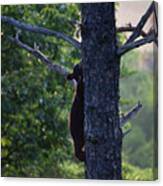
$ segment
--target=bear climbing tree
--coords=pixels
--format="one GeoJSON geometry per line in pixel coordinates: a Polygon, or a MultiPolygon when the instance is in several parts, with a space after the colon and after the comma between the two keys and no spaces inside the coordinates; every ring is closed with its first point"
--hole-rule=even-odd
{"type": "Polygon", "coordinates": [[[85,161],[85,154],[83,149],[84,147],[84,88],[83,77],[83,73],[81,65],[80,66],[79,64],[74,67],[73,72],[72,74],[68,74],[67,79],[70,80],[75,80],[77,84],[77,87],[75,93],[74,99],[72,104],[71,113],[70,111],[69,125],[72,137],[73,137],[74,146],[75,154],[78,159],[82,161],[85,161]]]}

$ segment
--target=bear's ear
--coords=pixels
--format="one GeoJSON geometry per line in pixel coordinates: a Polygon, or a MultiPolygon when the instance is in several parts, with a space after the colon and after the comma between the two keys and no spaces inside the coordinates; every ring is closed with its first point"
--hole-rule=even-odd
{"type": "Polygon", "coordinates": [[[68,74],[67,76],[67,80],[71,80],[74,79],[73,74],[68,74]]]}
{"type": "Polygon", "coordinates": [[[80,64],[76,64],[78,65],[75,65],[74,70],[74,74],[79,77],[80,76],[84,75],[83,74],[82,68],[80,64]]]}

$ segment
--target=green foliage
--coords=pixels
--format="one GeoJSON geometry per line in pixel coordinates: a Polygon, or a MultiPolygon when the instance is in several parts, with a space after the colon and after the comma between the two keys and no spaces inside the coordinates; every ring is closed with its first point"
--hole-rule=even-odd
{"type": "Polygon", "coordinates": [[[124,64],[122,61],[121,66],[121,78],[123,78],[128,77],[137,73],[137,71],[135,70],[130,70],[132,69],[128,68],[128,64],[124,62],[124,64]]]}
{"type": "Polygon", "coordinates": [[[121,33],[117,33],[117,42],[118,46],[122,46],[125,42],[126,40],[126,36],[125,35],[121,33]]]}
{"type": "MultiPolygon", "coordinates": [[[[153,68],[150,64],[150,61],[145,61],[146,57],[145,55],[151,56],[150,60],[152,57],[152,53],[143,54],[143,56],[137,52],[130,52],[122,58],[122,64],[125,63],[125,67],[132,71],[135,71],[136,73],[121,79],[120,84],[121,95],[121,99],[120,104],[121,112],[127,112],[135,104],[139,101],[144,105],[142,109],[133,120],[130,121],[132,127],[132,131],[124,138],[123,143],[123,151],[124,155],[123,157],[125,161],[129,162],[129,163],[138,167],[147,169],[148,168],[153,168],[154,160],[154,130],[155,124],[153,119],[154,117],[154,104],[153,99],[154,95],[153,88],[153,68]]],[[[123,65],[120,72],[123,74],[123,65]]]]}
{"type": "Polygon", "coordinates": [[[127,163],[123,163],[122,168],[123,168],[123,172],[122,176],[124,180],[137,180],[141,181],[152,180],[154,179],[153,173],[151,168],[145,169],[141,169],[132,165],[127,163]]]}
{"type": "MultiPolygon", "coordinates": [[[[73,89],[63,78],[49,71],[45,65],[31,55],[8,40],[7,36],[11,35],[15,36],[16,30],[14,27],[2,23],[2,106],[2,176],[8,176],[31,177],[68,177],[75,178],[79,176],[83,177],[82,165],[74,161],[73,149],[68,127],[68,114],[70,110],[71,102],[73,95],[73,89]]],[[[2,15],[10,16],[28,23],[46,27],[67,33],[72,36],[75,32],[75,28],[70,25],[66,20],[72,18],[79,19],[79,14],[78,7],[74,4],[65,5],[61,4],[59,5],[22,5],[2,6],[2,15]]],[[[20,39],[32,46],[36,42],[42,52],[44,53],[57,63],[65,66],[71,69],[75,62],[79,62],[78,53],[75,49],[65,42],[52,37],[47,37],[42,35],[21,31],[20,39]]]]}

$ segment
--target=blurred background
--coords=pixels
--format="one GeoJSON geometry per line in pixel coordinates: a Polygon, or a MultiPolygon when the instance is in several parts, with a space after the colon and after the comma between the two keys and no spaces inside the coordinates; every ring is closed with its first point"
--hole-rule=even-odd
{"type": "MultiPolygon", "coordinates": [[[[44,64],[27,52],[9,41],[7,36],[14,36],[17,31],[15,27],[2,23],[1,28],[1,82],[2,86],[1,95],[1,117],[1,145],[2,149],[1,154],[1,170],[2,176],[23,177],[40,177],[63,178],[84,178],[84,164],[79,162],[74,156],[72,141],[68,127],[68,118],[71,107],[74,91],[72,86],[60,76],[48,70],[44,64]]],[[[128,122],[123,129],[125,131],[132,128],[132,130],[123,140],[123,179],[138,180],[153,180],[155,152],[154,148],[155,144],[154,137],[154,133],[156,125],[154,122],[154,107],[156,104],[154,101],[154,66],[153,43],[130,52],[123,56],[121,60],[120,99],[120,114],[125,113],[135,105],[139,101],[143,104],[143,108],[134,119],[128,122]]],[[[73,20],[81,21],[80,8],[80,4],[69,4],[43,5],[3,5],[1,8],[1,14],[29,23],[66,33],[80,40],[79,27],[71,23],[73,20]]],[[[59,40],[53,37],[21,31],[20,39],[24,42],[33,47],[35,41],[41,51],[56,63],[64,66],[71,71],[74,65],[80,62],[80,54],[76,49],[62,40],[59,40]]],[[[116,15],[117,27],[124,26],[130,23],[135,26],[149,5],[149,2],[140,2],[122,2],[116,4],[116,15]]],[[[120,44],[124,43],[129,34],[117,34],[120,44]]],[[[143,30],[148,31],[153,23],[152,16],[143,30]]]]}

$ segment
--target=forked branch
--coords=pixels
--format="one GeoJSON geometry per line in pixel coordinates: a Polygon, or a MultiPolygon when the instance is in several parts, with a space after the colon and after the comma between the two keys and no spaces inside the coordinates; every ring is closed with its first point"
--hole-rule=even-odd
{"type": "Polygon", "coordinates": [[[140,36],[142,29],[150,16],[154,10],[154,2],[152,2],[150,6],[147,10],[146,12],[141,18],[135,29],[129,38],[126,42],[125,44],[127,44],[133,41],[138,37],[140,36]]]}
{"type": "Polygon", "coordinates": [[[137,105],[134,106],[129,112],[124,115],[120,117],[120,126],[122,127],[126,124],[124,123],[128,123],[126,122],[131,119],[136,116],[136,115],[140,110],[142,108],[142,104],[138,102],[137,105]]]}
{"type": "Polygon", "coordinates": [[[10,17],[6,16],[1,16],[1,18],[2,22],[12,25],[20,29],[25,30],[31,32],[42,34],[48,35],[50,36],[54,36],[60,39],[62,39],[66,41],[78,49],[80,49],[80,42],[79,42],[73,38],[63,33],[52,30],[42,27],[41,27],[34,25],[29,24],[22,22],[10,17]]]}
{"type": "Polygon", "coordinates": [[[117,54],[120,56],[131,50],[139,47],[146,44],[153,42],[155,42],[156,38],[156,35],[153,33],[151,33],[149,34],[145,37],[142,39],[138,39],[140,40],[135,41],[125,44],[122,46],[117,50],[117,54]]]}
{"type": "Polygon", "coordinates": [[[47,65],[49,69],[65,77],[68,75],[68,71],[63,67],[57,64],[55,64],[46,56],[40,51],[35,47],[36,48],[33,48],[28,45],[24,43],[19,40],[18,35],[15,37],[9,37],[9,39],[20,47],[24,49],[33,55],[37,58],[41,60],[43,63],[47,65]]]}
{"type": "MultiPolygon", "coordinates": [[[[131,25],[127,25],[129,26],[125,26],[119,27],[117,28],[117,32],[132,32],[137,28],[131,25]]],[[[148,34],[146,33],[142,30],[141,29],[140,35],[143,37],[144,37],[148,34]]]]}
{"type": "MultiPolygon", "coordinates": [[[[153,1],[150,6],[146,12],[141,18],[139,22],[135,28],[130,25],[129,26],[128,30],[133,31],[133,32],[129,38],[124,45],[120,47],[117,51],[117,55],[121,56],[122,55],[131,50],[139,47],[148,43],[155,42],[157,46],[158,44],[158,39],[157,41],[158,34],[156,30],[156,33],[154,29],[153,29],[148,32],[148,34],[144,33],[142,29],[152,13],[154,13],[156,21],[156,27],[157,25],[157,16],[155,4],[153,1]],[[144,37],[143,39],[136,40],[140,35],[144,37]]],[[[128,29],[126,28],[121,28],[120,31],[125,31],[128,29]]]]}
{"type": "Polygon", "coordinates": [[[131,127],[130,129],[126,130],[128,131],[123,132],[123,137],[124,137],[132,131],[131,127]]]}

